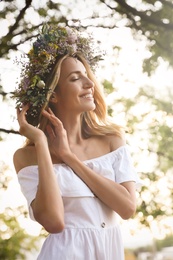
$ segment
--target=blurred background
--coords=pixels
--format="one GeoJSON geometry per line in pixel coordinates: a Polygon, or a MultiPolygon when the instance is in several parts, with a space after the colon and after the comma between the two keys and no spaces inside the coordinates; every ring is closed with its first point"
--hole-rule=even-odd
{"type": "Polygon", "coordinates": [[[34,260],[37,256],[44,239],[47,234],[38,224],[28,218],[26,201],[20,190],[13,164],[13,152],[24,144],[24,138],[18,134],[18,126],[16,118],[15,101],[11,99],[11,93],[17,85],[20,75],[20,68],[15,61],[24,53],[28,52],[32,42],[35,38],[41,25],[46,22],[58,23],[74,27],[79,25],[93,35],[99,43],[100,47],[105,53],[104,60],[100,62],[95,75],[104,87],[109,113],[115,122],[126,127],[127,131],[127,142],[130,146],[133,160],[139,176],[144,181],[141,189],[137,190],[138,206],[135,216],[127,221],[120,220],[124,241],[126,260],[173,260],[173,254],[173,110],[173,0],[152,0],[148,1],[136,0],[53,0],[49,1],[29,0],[22,1],[18,0],[0,0],[0,7],[0,152],[0,260],[34,260]]]}

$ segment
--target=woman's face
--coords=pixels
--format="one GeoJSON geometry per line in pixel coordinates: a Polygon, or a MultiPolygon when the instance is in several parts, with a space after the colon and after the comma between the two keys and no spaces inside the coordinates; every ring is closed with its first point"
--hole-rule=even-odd
{"type": "Polygon", "coordinates": [[[94,110],[95,109],[95,105],[93,96],[94,92],[94,83],[88,78],[86,70],[83,64],[78,60],[74,58],[70,57],[68,57],[62,62],[60,76],[56,93],[57,93],[57,97],[58,101],[57,106],[59,112],[63,110],[63,113],[67,112],[81,114],[82,112],[94,110]]]}

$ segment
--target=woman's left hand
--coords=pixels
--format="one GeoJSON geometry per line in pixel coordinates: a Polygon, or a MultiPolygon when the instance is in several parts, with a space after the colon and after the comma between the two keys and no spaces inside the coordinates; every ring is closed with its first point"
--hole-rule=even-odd
{"type": "Polygon", "coordinates": [[[49,148],[51,153],[52,154],[64,161],[67,156],[72,155],[71,149],[70,149],[66,131],[63,126],[62,122],[56,117],[50,108],[47,110],[49,111],[43,110],[42,115],[46,117],[50,122],[50,124],[48,124],[46,129],[47,131],[49,148]]]}

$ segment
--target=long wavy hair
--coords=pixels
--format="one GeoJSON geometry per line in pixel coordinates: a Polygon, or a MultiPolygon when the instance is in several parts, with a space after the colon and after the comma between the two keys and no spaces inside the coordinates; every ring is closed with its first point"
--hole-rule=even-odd
{"type": "MultiPolygon", "coordinates": [[[[122,138],[124,133],[123,127],[112,122],[109,117],[107,113],[107,107],[105,101],[103,89],[96,79],[89,65],[82,55],[77,53],[71,57],[73,57],[78,59],[84,66],[86,70],[88,78],[94,83],[94,95],[95,109],[91,111],[84,112],[81,115],[81,126],[82,134],[84,138],[88,138],[95,135],[95,136],[114,135],[118,136],[122,138]]],[[[53,91],[54,93],[58,87],[58,83],[60,76],[62,63],[66,58],[71,56],[67,54],[67,55],[58,58],[51,73],[48,75],[46,83],[50,90],[47,97],[47,101],[42,109],[47,109],[49,106],[54,112],[54,107],[50,100],[53,91]]],[[[46,132],[46,126],[49,120],[40,114],[39,123],[38,128],[45,132],[46,132]]],[[[34,143],[27,139],[26,145],[30,145],[34,143]]]]}

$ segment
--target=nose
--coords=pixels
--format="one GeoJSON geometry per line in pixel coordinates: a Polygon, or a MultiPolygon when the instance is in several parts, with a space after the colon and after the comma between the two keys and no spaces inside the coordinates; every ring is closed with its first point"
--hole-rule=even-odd
{"type": "Polygon", "coordinates": [[[94,82],[88,78],[86,78],[84,84],[84,88],[94,88],[94,82]]]}

